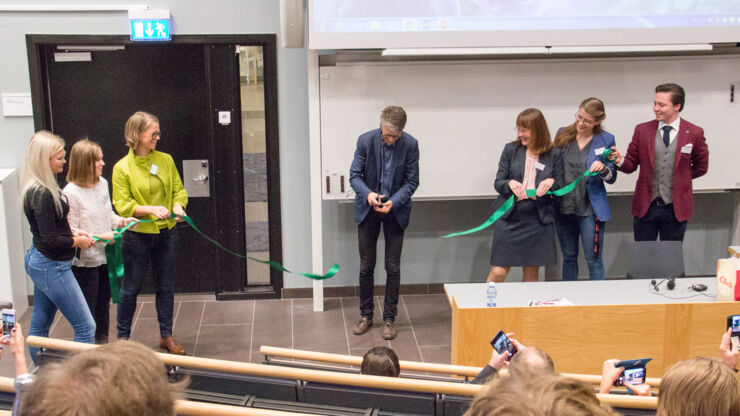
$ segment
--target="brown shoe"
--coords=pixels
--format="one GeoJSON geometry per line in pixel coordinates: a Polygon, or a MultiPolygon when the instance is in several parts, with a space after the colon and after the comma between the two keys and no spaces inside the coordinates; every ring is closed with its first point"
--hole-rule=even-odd
{"type": "Polygon", "coordinates": [[[387,340],[391,340],[395,338],[397,334],[395,329],[394,327],[394,323],[390,321],[384,321],[382,331],[382,335],[383,339],[387,340]]]}
{"type": "Polygon", "coordinates": [[[365,333],[369,328],[373,326],[373,324],[372,319],[366,317],[362,317],[360,321],[356,324],[353,330],[353,334],[357,335],[361,335],[365,333]]]}
{"type": "Polygon", "coordinates": [[[185,355],[185,350],[183,346],[177,343],[173,336],[170,336],[166,338],[160,338],[160,348],[166,349],[168,353],[174,354],[185,355]]]}

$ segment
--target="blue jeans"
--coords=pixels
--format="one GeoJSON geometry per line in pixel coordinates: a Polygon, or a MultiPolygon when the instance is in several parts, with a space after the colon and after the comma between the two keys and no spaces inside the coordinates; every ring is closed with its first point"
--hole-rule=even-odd
{"type": "Polygon", "coordinates": [[[562,274],[563,280],[578,280],[578,259],[579,235],[583,246],[583,251],[589,270],[589,280],[605,280],[605,275],[602,257],[603,248],[604,222],[598,220],[598,250],[595,254],[596,217],[594,215],[588,216],[567,215],[557,214],[557,231],[563,255],[563,261],[562,274]]]}
{"type": "MultiPolygon", "coordinates": [[[[86,343],[93,343],[96,326],[81,290],[71,270],[71,261],[58,261],[50,260],[42,254],[32,245],[25,255],[25,270],[31,278],[34,284],[34,300],[29,335],[48,337],[50,328],[53,322],[57,309],[68,320],[74,330],[74,341],[86,343]]],[[[34,347],[28,347],[32,359],[36,364],[36,355],[39,349],[34,347]]]]}
{"type": "Polygon", "coordinates": [[[150,264],[155,288],[155,302],[161,337],[166,338],[172,335],[173,321],[174,289],[174,279],[177,253],[179,246],[179,240],[177,227],[170,229],[164,228],[157,234],[150,234],[130,231],[124,234],[122,245],[124,272],[120,286],[120,299],[117,310],[117,322],[118,338],[130,338],[132,321],[137,306],[136,302],[144,276],[148,275],[150,264]]]}

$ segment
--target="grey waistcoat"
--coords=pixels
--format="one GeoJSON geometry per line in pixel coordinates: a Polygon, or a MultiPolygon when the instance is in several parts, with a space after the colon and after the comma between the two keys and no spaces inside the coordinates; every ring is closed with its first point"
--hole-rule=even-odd
{"type": "Polygon", "coordinates": [[[678,137],[672,141],[668,147],[665,146],[662,136],[662,130],[658,129],[655,140],[655,147],[653,173],[652,194],[652,198],[654,199],[660,196],[666,204],[672,203],[673,175],[678,137]]]}

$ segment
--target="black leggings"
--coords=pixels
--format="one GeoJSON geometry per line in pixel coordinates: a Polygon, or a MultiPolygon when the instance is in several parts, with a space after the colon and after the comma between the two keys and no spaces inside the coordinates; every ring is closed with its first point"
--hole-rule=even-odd
{"type": "Polygon", "coordinates": [[[94,318],[96,325],[95,341],[107,340],[109,328],[109,320],[110,298],[111,296],[107,265],[104,264],[97,267],[82,267],[72,266],[71,269],[82,291],[90,311],[94,318]]]}

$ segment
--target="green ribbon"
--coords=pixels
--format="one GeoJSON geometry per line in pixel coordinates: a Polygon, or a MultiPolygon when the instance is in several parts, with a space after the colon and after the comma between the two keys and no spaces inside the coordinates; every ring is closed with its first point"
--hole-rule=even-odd
{"type": "Polygon", "coordinates": [[[105,249],[105,253],[107,261],[108,275],[111,297],[114,304],[118,304],[120,297],[120,279],[123,275],[124,271],[120,239],[116,239],[114,243],[106,245],[105,249]]]}
{"type": "MultiPolygon", "coordinates": [[[[275,269],[289,273],[304,276],[316,280],[324,280],[332,277],[337,273],[341,266],[335,263],[325,274],[321,275],[309,273],[295,272],[288,270],[278,262],[261,260],[253,257],[239,254],[228,249],[215,240],[211,238],[199,230],[189,216],[185,215],[180,217],[184,219],[190,226],[204,238],[221,249],[237,257],[254,261],[259,263],[266,264],[275,269]]],[[[175,214],[171,214],[171,218],[175,218],[175,214]]]]}
{"type": "Polygon", "coordinates": [[[133,226],[139,223],[150,222],[154,222],[154,220],[139,220],[130,222],[124,227],[114,229],[114,238],[111,240],[104,239],[96,236],[91,237],[95,242],[99,241],[105,243],[105,253],[107,262],[108,276],[110,285],[111,297],[114,304],[118,303],[120,298],[120,280],[124,273],[124,269],[122,251],[122,233],[126,231],[133,226]]]}
{"type": "MultiPolygon", "coordinates": [[[[511,195],[499,209],[498,209],[482,224],[474,228],[467,230],[446,235],[441,238],[448,238],[471,234],[480,231],[489,227],[514,206],[515,202],[515,195],[511,195]]],[[[574,190],[582,178],[589,176],[594,176],[600,174],[597,172],[591,172],[588,169],[572,182],[569,184],[555,191],[549,191],[544,195],[549,195],[562,196],[574,190]]],[[[609,156],[611,149],[605,149],[602,155],[602,163],[610,163],[609,156]]],[[[536,196],[537,189],[526,190],[526,196],[531,197],[536,196]]]]}
{"type": "MultiPolygon", "coordinates": [[[[122,251],[122,234],[130,228],[139,223],[154,222],[158,220],[137,220],[128,223],[125,227],[114,229],[114,238],[110,240],[105,239],[95,236],[92,237],[93,240],[102,242],[106,244],[105,251],[108,268],[108,273],[113,303],[118,303],[120,299],[120,280],[123,276],[124,270],[122,251]]],[[[239,254],[228,249],[218,242],[200,231],[189,216],[185,215],[180,217],[201,236],[219,248],[234,256],[245,259],[268,265],[273,268],[285,272],[304,276],[316,280],[323,280],[333,277],[339,271],[340,267],[336,262],[325,274],[321,275],[309,273],[293,272],[287,269],[278,262],[261,260],[253,257],[239,254]]],[[[176,219],[177,215],[170,213],[170,219],[176,219]]]]}

